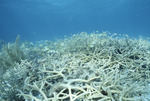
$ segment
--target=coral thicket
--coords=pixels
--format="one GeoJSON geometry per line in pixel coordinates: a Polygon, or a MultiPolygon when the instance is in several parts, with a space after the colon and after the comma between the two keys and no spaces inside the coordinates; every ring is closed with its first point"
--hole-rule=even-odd
{"type": "MultiPolygon", "coordinates": [[[[150,60],[150,45],[149,41],[140,37],[136,39],[137,38],[130,38],[126,35],[121,35],[111,34],[107,32],[99,33],[94,33],[88,34],[82,31],[82,33],[74,35],[61,40],[57,40],[54,42],[48,41],[44,41],[34,44],[30,42],[23,43],[18,47],[17,43],[13,44],[16,48],[10,49],[9,44],[4,47],[6,53],[5,57],[9,58],[10,65],[4,65],[7,70],[3,74],[1,78],[1,82],[0,97],[1,100],[10,100],[39,101],[146,101],[150,100],[150,60]],[[13,68],[8,68],[11,66],[13,68]]],[[[6,64],[6,60],[2,60],[1,64],[5,63],[6,64]]]]}

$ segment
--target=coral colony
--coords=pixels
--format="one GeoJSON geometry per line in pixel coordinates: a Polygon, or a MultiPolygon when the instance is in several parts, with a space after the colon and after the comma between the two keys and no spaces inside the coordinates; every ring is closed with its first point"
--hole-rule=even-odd
{"type": "Polygon", "coordinates": [[[150,99],[150,44],[148,40],[145,40],[139,37],[138,39],[132,39],[125,35],[121,35],[111,34],[107,32],[99,33],[94,33],[88,34],[82,31],[82,33],[74,35],[61,40],[57,40],[54,42],[48,41],[44,41],[35,43],[27,42],[21,43],[18,36],[15,43],[10,43],[3,45],[0,51],[0,69],[1,73],[0,82],[0,101],[149,101],[150,99]]]}

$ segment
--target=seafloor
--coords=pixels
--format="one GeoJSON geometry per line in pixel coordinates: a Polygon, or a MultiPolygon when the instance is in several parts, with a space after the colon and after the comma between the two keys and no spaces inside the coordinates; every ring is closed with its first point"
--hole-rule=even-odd
{"type": "Polygon", "coordinates": [[[0,75],[1,73],[0,82],[0,101],[150,101],[150,48],[150,44],[149,40],[140,38],[130,38],[126,35],[121,35],[111,34],[107,32],[99,33],[94,33],[88,34],[82,31],[82,33],[71,36],[64,39],[56,40],[55,42],[49,41],[43,41],[35,43],[29,42],[21,42],[18,35],[15,42],[11,43],[3,44],[0,50],[0,75]]]}

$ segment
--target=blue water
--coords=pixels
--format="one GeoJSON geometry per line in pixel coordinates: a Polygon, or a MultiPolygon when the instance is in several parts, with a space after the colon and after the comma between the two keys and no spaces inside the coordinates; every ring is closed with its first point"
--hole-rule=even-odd
{"type": "Polygon", "coordinates": [[[22,40],[33,41],[48,40],[52,40],[55,38],[63,38],[64,34],[68,36],[72,34],[76,34],[84,31],[89,33],[97,30],[101,32],[104,31],[108,31],[112,33],[127,34],[132,37],[136,37],[141,36],[146,37],[150,37],[150,0],[0,0],[0,39],[7,41],[11,41],[15,39],[18,34],[20,34],[22,40]]]}

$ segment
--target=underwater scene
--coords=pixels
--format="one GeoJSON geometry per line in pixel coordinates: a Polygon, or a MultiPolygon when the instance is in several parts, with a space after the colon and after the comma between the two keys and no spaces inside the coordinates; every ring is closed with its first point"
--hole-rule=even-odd
{"type": "Polygon", "coordinates": [[[150,101],[150,0],[1,0],[0,3],[0,101],[150,101]]]}

